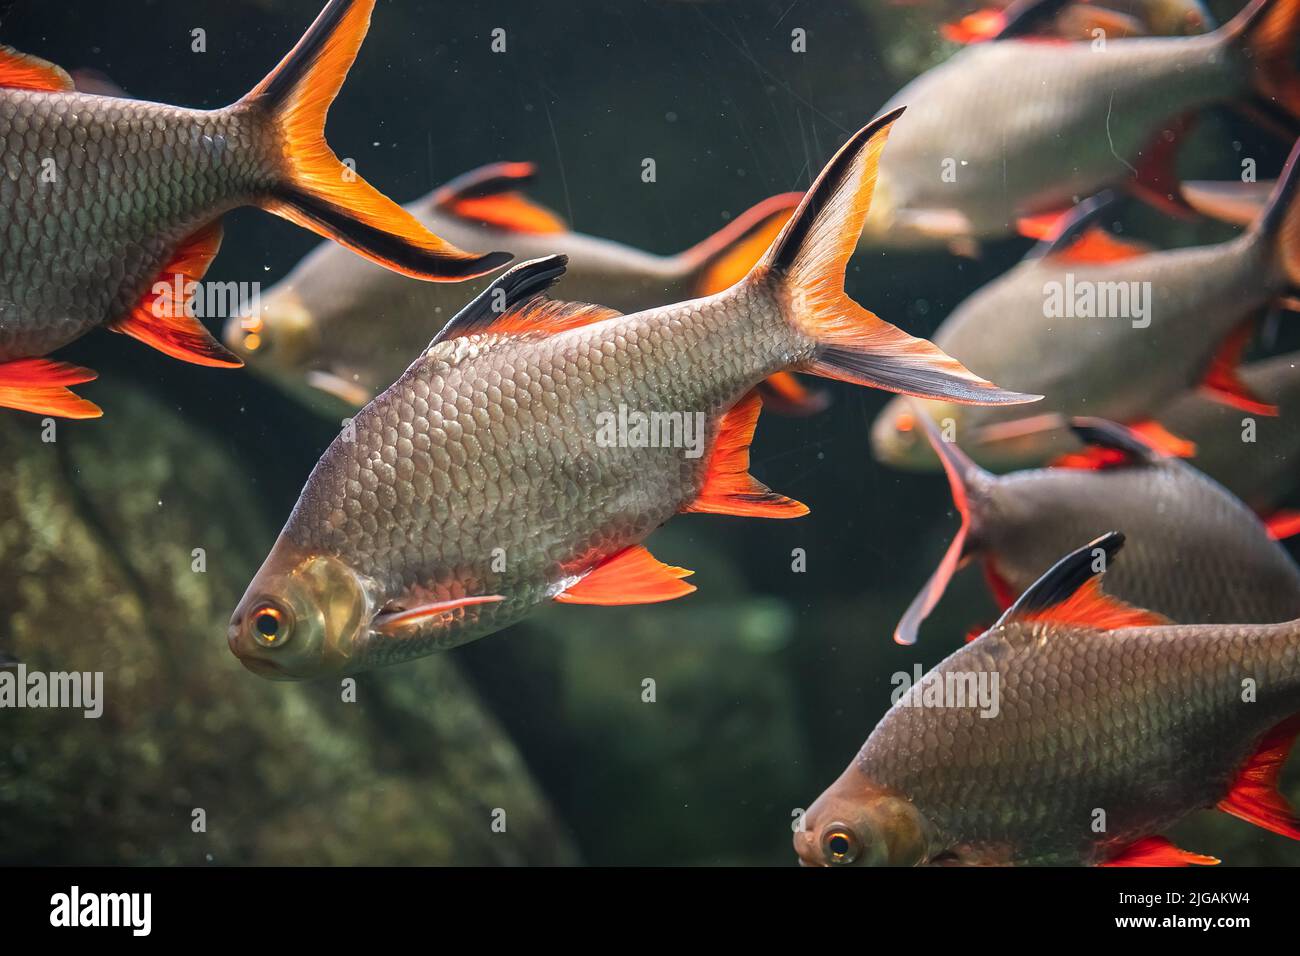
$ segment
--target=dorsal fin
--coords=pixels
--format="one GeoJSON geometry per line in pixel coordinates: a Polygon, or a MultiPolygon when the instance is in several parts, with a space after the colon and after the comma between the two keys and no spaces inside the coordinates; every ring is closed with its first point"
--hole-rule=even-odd
{"type": "Polygon", "coordinates": [[[1074,0],[1016,0],[1003,11],[1003,26],[991,39],[996,40],[1041,38],[1053,19],[1074,0]]]}
{"type": "Polygon", "coordinates": [[[1154,465],[1166,460],[1166,456],[1129,428],[1108,420],[1090,417],[1074,417],[1069,420],[1069,428],[1087,447],[1083,452],[1064,455],[1052,463],[1054,467],[1100,470],[1117,467],[1154,465]]]}
{"type": "Polygon", "coordinates": [[[1118,261],[1147,253],[1151,250],[1143,244],[1118,238],[1101,226],[1101,220],[1119,201],[1119,194],[1112,190],[1105,190],[1075,205],[1058,224],[1059,232],[1054,236],[1044,240],[1034,247],[1026,257],[1034,259],[1052,257],[1059,263],[1074,263],[1118,261]]]}
{"type": "Polygon", "coordinates": [[[545,297],[544,292],[564,274],[567,264],[567,255],[551,255],[519,264],[501,275],[445,325],[429,344],[430,348],[445,340],[489,331],[505,335],[537,330],[551,333],[620,315],[617,311],[589,304],[560,302],[545,297]]]}
{"type": "Polygon", "coordinates": [[[0,45],[0,87],[51,92],[67,92],[75,89],[72,79],[61,67],[38,57],[21,53],[6,45],[0,45]]]}
{"type": "Polygon", "coordinates": [[[1125,539],[1122,533],[1111,531],[1061,559],[1041,577],[1003,614],[997,625],[1041,621],[1099,630],[1105,630],[1170,624],[1167,618],[1150,611],[1136,608],[1106,594],[1100,589],[1100,582],[1110,562],[1121,548],[1125,539]]]}
{"type": "Polygon", "coordinates": [[[500,162],[483,166],[463,174],[438,188],[431,197],[432,207],[457,217],[508,231],[538,234],[567,232],[567,225],[559,216],[517,192],[518,187],[531,181],[536,173],[535,164],[527,162],[500,162]]]}

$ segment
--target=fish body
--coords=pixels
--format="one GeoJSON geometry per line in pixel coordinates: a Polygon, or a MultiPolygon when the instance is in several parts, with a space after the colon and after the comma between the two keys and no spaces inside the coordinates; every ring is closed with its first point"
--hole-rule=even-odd
{"type": "Polygon", "coordinates": [[[367,29],[373,0],[331,0],[295,49],[267,78],[236,104],[220,110],[193,110],[142,101],[76,92],[66,72],[44,61],[0,48],[0,138],[8,174],[0,179],[0,405],[71,417],[95,417],[100,410],[65,387],[94,378],[93,372],[43,360],[44,355],[101,326],[129,334],[175,357],[206,365],[237,366],[241,362],[212,338],[185,306],[220,244],[220,217],[238,205],[256,204],[339,241],[377,262],[415,277],[447,279],[479,275],[509,259],[502,254],[469,255],[434,236],[353,173],[348,175],[322,139],[323,120],[367,29]]]}
{"type": "MultiPolygon", "coordinates": [[[[878,195],[864,233],[863,244],[915,245],[952,244],[1015,234],[1023,220],[1056,215],[1107,186],[1134,184],[1153,200],[1172,206],[1172,152],[1156,144],[1185,117],[1213,103],[1245,97],[1263,81],[1272,89],[1294,90],[1293,70],[1285,64],[1300,17],[1300,6],[1286,0],[1258,0],[1234,21],[1212,34],[1191,37],[1109,38],[1103,44],[1014,38],[969,46],[906,85],[884,108],[907,102],[911,109],[882,168],[878,195]],[[1251,43],[1268,47],[1255,62],[1270,64],[1271,78],[1251,63],[1251,43]]],[[[1287,103],[1300,108],[1300,97],[1289,93],[1287,103]]]]}
{"type": "Polygon", "coordinates": [[[809,809],[795,846],[805,863],[925,863],[1054,865],[1214,863],[1215,859],[1179,851],[1157,834],[1202,807],[1218,807],[1286,836],[1300,838],[1296,819],[1276,789],[1277,774],[1298,728],[1293,716],[1300,710],[1300,621],[1265,625],[1170,625],[1107,597],[1095,588],[1094,551],[1112,558],[1120,535],[1109,535],[1063,559],[988,632],[946,659],[896,700],[847,770],[809,809]],[[937,696],[974,679],[997,689],[990,708],[937,696]],[[1069,594],[1050,594],[1064,573],[1072,579],[1069,594]]]}
{"type": "Polygon", "coordinates": [[[775,372],[792,368],[863,384],[980,401],[1026,401],[1033,397],[1001,392],[920,341],[880,321],[843,295],[843,274],[869,203],[874,170],[894,113],[857,133],[828,165],[758,265],[740,283],[716,295],[625,315],[597,306],[555,302],[541,293],[565,271],[562,256],[530,261],[507,272],[453,319],[393,385],[362,409],[321,457],[278,541],[233,615],[228,635],[232,651],[257,673],[273,677],[309,677],[397,662],[466,642],[507,625],[547,601],[595,604],[645,603],[681,597],[694,589],[681,579],[691,572],[658,563],[640,543],[657,527],[682,510],[773,517],[802,516],[807,508],[762,486],[748,475],[748,449],[761,402],[751,390],[775,372]],[[629,415],[662,423],[639,429],[629,415]]]}
{"type": "MultiPolygon", "coordinates": [[[[314,250],[263,297],[258,316],[232,316],[227,323],[225,343],[256,370],[313,406],[335,412],[339,398],[347,405],[361,405],[394,381],[428,340],[430,324],[448,320],[487,285],[486,279],[453,286],[414,282],[326,243],[314,250]]],[[[741,215],[711,239],[675,256],[653,255],[613,241],[570,231],[551,213],[522,198],[514,191],[533,176],[530,163],[502,163],[476,170],[405,207],[423,226],[461,248],[505,248],[524,260],[563,253],[569,265],[556,290],[571,300],[597,302],[626,313],[722,291],[748,272],[793,211],[801,196],[795,192],[773,197],[741,215]]]]}
{"type": "Polygon", "coordinates": [[[1217,401],[1198,390],[1183,392],[1155,416],[1170,433],[1183,436],[1196,445],[1195,466],[1222,484],[1260,514],[1269,514],[1295,490],[1300,472],[1300,354],[1292,353],[1261,359],[1242,368],[1242,379],[1251,393],[1280,408],[1278,417],[1251,415],[1217,401]]]}

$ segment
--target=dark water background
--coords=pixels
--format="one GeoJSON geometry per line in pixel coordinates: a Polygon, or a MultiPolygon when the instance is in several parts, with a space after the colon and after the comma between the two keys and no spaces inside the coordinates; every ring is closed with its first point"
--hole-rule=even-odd
{"type": "MultiPolygon", "coordinates": [[[[520,755],[572,856],[520,853],[517,862],[670,863],[790,863],[790,819],[839,774],[888,705],[892,672],[931,665],[956,648],[969,624],[994,613],[974,572],[959,577],[914,650],[897,648],[888,637],[897,618],[938,559],[957,525],[944,478],[894,473],[871,460],[865,430],[886,398],[870,390],[833,386],[834,407],[814,420],[763,419],[753,452],[757,477],[812,506],[812,516],[793,523],[693,516],[672,522],[652,544],[661,559],[697,569],[698,594],[676,605],[623,610],[561,608],[449,654],[501,727],[520,755]],[[658,702],[640,702],[642,678],[657,679],[658,702]],[[808,572],[791,573],[793,548],[807,550],[808,572]]],[[[834,150],[912,76],[953,49],[934,36],[942,7],[905,9],[867,0],[517,2],[382,0],[358,61],[329,115],[328,140],[376,186],[403,203],[468,169],[496,160],[534,160],[541,172],[530,194],[565,215],[573,228],[663,253],[685,248],[764,196],[806,186],[834,150]],[[507,53],[490,52],[490,31],[507,29],[507,53]],[[808,53],[791,52],[791,29],[807,30],[808,53]],[[640,181],[644,157],[657,160],[657,183],[640,181]]],[[[93,67],[139,98],[213,108],[238,99],[285,53],[319,10],[318,0],[178,0],[46,3],[17,0],[0,22],[0,40],[70,68],[93,67]],[[208,53],[190,52],[190,30],[206,29],[208,53]]],[[[187,434],[237,466],[228,474],[199,476],[177,462],[179,495],[167,507],[206,513],[214,504],[184,490],[214,479],[253,508],[263,525],[238,558],[213,554],[233,580],[247,581],[335,428],[247,373],[184,366],[122,337],[96,332],[62,354],[102,373],[90,394],[107,415],[89,427],[110,429],[127,416],[114,397],[130,383],[184,422],[187,434]]],[[[252,862],[315,860],[312,835],[270,852],[251,812],[225,825],[223,851],[159,849],[187,815],[185,800],[63,813],[85,780],[67,779],[10,803],[9,827],[40,827],[45,813],[61,821],[45,840],[30,838],[9,859],[252,862]],[[139,813],[127,836],[96,841],[139,813]]],[[[850,292],[878,314],[916,334],[928,334],[962,298],[1016,261],[1029,244],[1009,239],[972,261],[941,254],[859,256],[850,267],[850,292]]],[[[247,208],[228,217],[224,246],[207,278],[274,283],[317,242],[314,235],[247,208]]],[[[230,792],[253,788],[292,802],[293,779],[267,781],[253,753],[192,752],[181,734],[154,740],[169,773],[192,791],[216,762],[230,792]]],[[[372,704],[396,677],[363,676],[360,706],[394,776],[436,757],[419,729],[372,704]]],[[[1213,826],[1230,863],[1300,862],[1288,842],[1231,820],[1213,826]]],[[[225,650],[224,618],[200,619],[173,605],[155,626],[191,629],[225,682],[255,682],[225,650]]],[[[402,861],[403,817],[366,819],[364,802],[348,862],[402,861]]],[[[1226,115],[1211,117],[1211,147],[1183,159],[1201,176],[1237,169],[1232,142],[1254,135],[1226,115]]],[[[125,785],[122,766],[109,759],[92,765],[103,793],[125,785]]],[[[1176,242],[1196,239],[1198,226],[1170,226],[1138,211],[1134,216],[1176,242]]],[[[451,792],[472,801],[476,784],[447,770],[451,792]]],[[[428,862],[503,860],[467,849],[428,862]]],[[[1277,168],[1282,150],[1257,145],[1262,168],[1277,168]]],[[[341,718],[323,721],[316,733],[357,733],[341,718]]],[[[153,555],[122,550],[145,578],[153,555]]],[[[312,823],[322,841],[339,819],[324,813],[312,823]]],[[[97,622],[88,619],[77,642],[93,649],[97,622]]],[[[77,589],[76,571],[46,586],[77,589]]],[[[263,696],[305,693],[268,684],[263,696]]],[[[173,706],[160,688],[154,706],[173,706]]],[[[411,816],[422,817],[417,786],[411,816]]]]}

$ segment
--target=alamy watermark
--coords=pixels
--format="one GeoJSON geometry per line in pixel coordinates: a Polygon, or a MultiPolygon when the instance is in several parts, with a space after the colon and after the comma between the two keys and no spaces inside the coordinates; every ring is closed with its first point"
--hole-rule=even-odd
{"type": "Polygon", "coordinates": [[[1151,324],[1152,284],[1148,281],[1100,281],[1076,278],[1075,273],[1066,273],[1063,281],[1052,280],[1043,284],[1044,316],[1048,318],[1109,318],[1130,319],[1134,328],[1146,328],[1151,324]]]}
{"type": "Polygon", "coordinates": [[[103,672],[46,672],[27,669],[25,664],[20,663],[0,670],[0,709],[49,708],[81,709],[86,719],[97,719],[103,714],[103,672]]]}
{"type": "Polygon", "coordinates": [[[180,274],[174,274],[169,281],[160,280],[153,285],[151,309],[156,318],[170,318],[182,315],[191,318],[227,318],[233,316],[255,316],[261,314],[261,282],[224,282],[191,280],[180,274]],[[175,303],[182,303],[179,309],[175,303]]]}
{"type": "Polygon", "coordinates": [[[891,696],[891,704],[908,707],[978,709],[980,718],[994,718],[1000,713],[999,690],[1000,673],[996,671],[932,671],[924,674],[919,662],[910,673],[899,671],[891,675],[891,683],[896,686],[891,696]]]}
{"type": "Polygon", "coordinates": [[[629,408],[626,404],[620,403],[617,413],[610,411],[597,413],[596,444],[600,447],[659,448],[683,448],[685,458],[695,459],[703,455],[707,434],[707,419],[704,412],[658,411],[645,412],[629,408]]]}

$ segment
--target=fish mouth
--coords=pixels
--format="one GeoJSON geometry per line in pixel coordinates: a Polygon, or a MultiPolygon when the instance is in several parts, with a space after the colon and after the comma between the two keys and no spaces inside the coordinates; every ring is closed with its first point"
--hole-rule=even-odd
{"type": "Polygon", "coordinates": [[[279,681],[294,681],[298,679],[286,673],[276,663],[258,658],[239,658],[245,668],[259,677],[279,681]]]}

